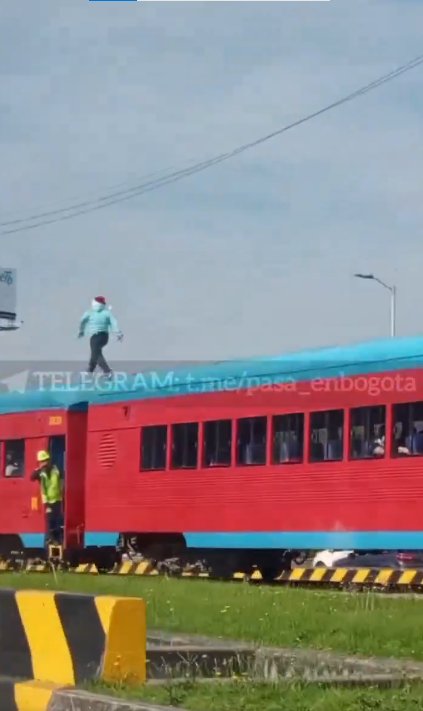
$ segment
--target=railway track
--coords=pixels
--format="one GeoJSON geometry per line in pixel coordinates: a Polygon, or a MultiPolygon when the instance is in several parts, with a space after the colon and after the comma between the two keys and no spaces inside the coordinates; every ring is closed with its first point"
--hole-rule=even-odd
{"type": "MultiPolygon", "coordinates": [[[[416,592],[423,592],[423,569],[411,569],[407,570],[395,569],[349,568],[323,568],[297,567],[290,570],[284,570],[269,584],[304,587],[315,587],[357,590],[370,589],[383,591],[416,592]]],[[[73,568],[64,568],[60,565],[44,562],[6,561],[0,562],[0,574],[8,572],[49,573],[54,568],[63,570],[72,575],[95,575],[104,574],[118,577],[123,576],[155,577],[162,576],[186,579],[201,579],[246,582],[259,584],[264,582],[259,570],[250,575],[243,572],[238,572],[226,578],[215,576],[203,569],[201,565],[195,566],[179,567],[172,561],[156,562],[145,560],[140,562],[123,562],[107,573],[100,572],[94,564],[83,564],[73,568]]]]}

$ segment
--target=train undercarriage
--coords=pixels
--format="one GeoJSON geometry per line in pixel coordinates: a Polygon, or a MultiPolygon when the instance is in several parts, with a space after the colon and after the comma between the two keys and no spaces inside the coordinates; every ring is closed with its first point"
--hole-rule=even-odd
{"type": "Polygon", "coordinates": [[[28,562],[49,563],[57,568],[73,568],[81,564],[95,564],[100,573],[110,572],[122,561],[140,562],[146,560],[150,561],[160,572],[176,575],[188,568],[211,575],[216,578],[227,579],[237,572],[252,573],[258,569],[264,580],[272,580],[283,570],[290,570],[293,564],[300,565],[306,557],[306,552],[287,550],[187,549],[184,537],[179,534],[156,534],[122,533],[117,547],[90,547],[76,550],[64,548],[60,543],[52,541],[43,549],[25,549],[18,535],[0,536],[0,559],[17,568],[28,562]]]}

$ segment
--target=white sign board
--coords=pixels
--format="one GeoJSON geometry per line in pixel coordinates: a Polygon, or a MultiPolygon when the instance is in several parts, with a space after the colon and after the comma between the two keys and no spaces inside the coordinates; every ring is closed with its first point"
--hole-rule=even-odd
{"type": "Polygon", "coordinates": [[[17,293],[17,273],[15,269],[0,267],[0,318],[5,319],[16,320],[17,293]]]}

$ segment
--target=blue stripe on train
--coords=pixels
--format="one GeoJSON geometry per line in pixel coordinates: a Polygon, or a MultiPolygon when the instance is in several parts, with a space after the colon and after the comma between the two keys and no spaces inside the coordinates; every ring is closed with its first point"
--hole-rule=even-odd
{"type": "MultiPolygon", "coordinates": [[[[85,536],[85,546],[96,546],[101,547],[116,546],[119,538],[119,533],[115,532],[87,532],[85,536]]],[[[20,538],[25,548],[44,548],[44,533],[20,533],[20,538]]]]}
{"type": "Polygon", "coordinates": [[[117,545],[119,537],[119,532],[85,532],[85,546],[108,547],[114,547],[117,545]]]}
{"type": "Polygon", "coordinates": [[[227,533],[184,533],[188,548],[252,549],[309,549],[313,550],[326,549],[381,550],[423,550],[423,531],[354,531],[310,532],[303,531],[299,532],[251,532],[239,533],[235,532],[227,533]]]}
{"type": "MultiPolygon", "coordinates": [[[[327,532],[246,532],[216,533],[210,532],[184,533],[187,548],[234,549],[309,549],[313,550],[326,549],[343,549],[365,550],[374,549],[397,550],[423,550],[423,531],[361,531],[341,532],[337,531],[327,532]]],[[[117,545],[119,534],[115,532],[87,532],[85,536],[85,546],[112,547],[117,545]]],[[[19,534],[23,544],[27,548],[42,548],[44,544],[44,534],[19,534]]]]}
{"type": "Polygon", "coordinates": [[[44,548],[44,539],[45,537],[43,533],[38,533],[28,534],[21,533],[19,535],[22,542],[25,548],[44,548]]]}

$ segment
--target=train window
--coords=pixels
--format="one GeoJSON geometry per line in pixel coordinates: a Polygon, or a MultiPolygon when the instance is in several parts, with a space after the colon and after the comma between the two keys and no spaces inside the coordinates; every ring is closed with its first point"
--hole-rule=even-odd
{"type": "Polygon", "coordinates": [[[310,414],[310,462],[329,461],[340,461],[343,457],[343,436],[344,414],[343,410],[330,410],[332,411],[316,412],[310,414]]]}
{"type": "Polygon", "coordinates": [[[9,478],[16,477],[23,477],[25,469],[25,439],[14,439],[12,440],[3,441],[4,459],[4,476],[9,478]]]}
{"type": "Polygon", "coordinates": [[[172,467],[176,469],[183,468],[197,468],[198,437],[198,423],[181,423],[172,426],[172,467]]]}
{"type": "Polygon", "coordinates": [[[411,455],[423,455],[423,402],[414,402],[412,403],[400,404],[393,406],[393,423],[392,456],[411,455]]]}
{"type": "Polygon", "coordinates": [[[218,421],[209,421],[204,423],[204,440],[203,461],[204,467],[223,466],[231,465],[232,420],[220,420],[218,421]]]}
{"type": "Polygon", "coordinates": [[[254,417],[252,418],[243,418],[238,420],[237,457],[237,464],[242,465],[264,465],[266,461],[267,417],[254,417]]]}
{"type": "Polygon", "coordinates": [[[166,466],[167,436],[167,425],[150,426],[142,427],[141,432],[141,470],[164,470],[166,466]]]}
{"type": "Polygon", "coordinates": [[[304,415],[299,413],[294,414],[274,416],[272,424],[273,435],[272,458],[272,462],[275,464],[291,462],[302,462],[303,456],[304,415]]]}
{"type": "Polygon", "coordinates": [[[385,453],[385,428],[386,410],[385,406],[372,406],[351,409],[350,436],[350,457],[354,459],[361,459],[379,457],[383,457],[385,453]]]}

